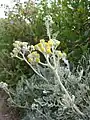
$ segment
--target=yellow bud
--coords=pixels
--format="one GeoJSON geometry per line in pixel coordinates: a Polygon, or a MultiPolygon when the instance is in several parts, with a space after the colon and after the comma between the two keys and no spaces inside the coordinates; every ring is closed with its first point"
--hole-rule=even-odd
{"type": "Polygon", "coordinates": [[[35,53],[35,57],[39,57],[41,56],[37,53],[36,55],[35,53]]]}
{"type": "Polygon", "coordinates": [[[45,48],[43,47],[41,47],[40,50],[41,52],[45,52],[45,48]]]}
{"type": "Polygon", "coordinates": [[[37,54],[37,52],[35,51],[30,54],[33,55],[37,54]]]}
{"type": "Polygon", "coordinates": [[[35,57],[39,57],[39,53],[38,55],[37,51],[35,51],[31,53],[31,56],[35,57]]]}
{"type": "Polygon", "coordinates": [[[46,41],[45,46],[46,49],[50,49],[51,47],[46,41]]]}
{"type": "Polygon", "coordinates": [[[37,63],[41,62],[40,61],[39,57],[38,59],[37,57],[35,61],[37,62],[35,63],[37,63]]]}
{"type": "Polygon", "coordinates": [[[51,54],[51,49],[46,49],[46,53],[48,54],[51,54]]]}
{"type": "Polygon", "coordinates": [[[33,62],[33,59],[29,58],[28,57],[28,62],[33,62]]]}
{"type": "Polygon", "coordinates": [[[62,57],[63,53],[62,55],[61,51],[58,51],[59,58],[60,57],[62,57]]]}
{"type": "Polygon", "coordinates": [[[40,43],[44,43],[45,41],[46,40],[42,39],[41,38],[40,43]]]}
{"type": "Polygon", "coordinates": [[[49,40],[48,43],[50,46],[53,46],[53,40],[49,40]]]}
{"type": "Polygon", "coordinates": [[[37,51],[39,49],[38,45],[35,45],[34,47],[37,51]]]}
{"type": "Polygon", "coordinates": [[[60,43],[60,41],[56,41],[56,42],[57,47],[60,43]]]}
{"type": "Polygon", "coordinates": [[[39,52],[44,52],[45,50],[45,48],[44,48],[42,43],[38,43],[40,44],[35,45],[34,49],[35,47],[35,49],[41,51],[39,52]]]}
{"type": "Polygon", "coordinates": [[[45,42],[45,46],[48,46],[48,44],[49,43],[45,42]]]}
{"type": "Polygon", "coordinates": [[[39,47],[42,47],[43,45],[44,44],[41,43],[37,44],[39,47]]]}

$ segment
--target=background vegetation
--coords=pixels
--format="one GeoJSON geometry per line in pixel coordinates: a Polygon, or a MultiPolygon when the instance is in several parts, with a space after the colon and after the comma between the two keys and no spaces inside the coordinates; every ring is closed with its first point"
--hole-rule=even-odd
{"type": "MultiPolygon", "coordinates": [[[[85,62],[85,61],[89,61],[90,47],[90,1],[88,0],[57,0],[59,1],[54,0],[50,2],[50,5],[47,0],[42,0],[38,3],[35,3],[30,1],[23,3],[25,4],[19,3],[21,2],[16,3],[14,7],[8,11],[4,11],[7,17],[6,19],[0,19],[0,81],[3,81],[9,84],[10,87],[15,88],[16,88],[17,91],[19,87],[20,89],[20,81],[24,80],[25,79],[30,79],[31,81],[31,76],[34,74],[32,70],[23,62],[19,62],[19,60],[11,58],[10,53],[12,49],[12,44],[15,40],[26,41],[30,43],[30,44],[34,44],[38,43],[40,39],[44,38],[47,42],[48,38],[45,25],[43,18],[47,15],[51,15],[52,18],[54,22],[52,26],[52,34],[53,38],[56,34],[54,33],[58,33],[57,35],[57,39],[60,40],[61,44],[58,48],[62,51],[66,52],[68,56],[67,56],[70,62],[71,67],[75,72],[78,65],[83,66],[85,72],[88,69],[89,70],[89,62],[85,62]],[[82,59],[82,56],[85,56],[85,59],[82,59]],[[72,66],[76,66],[73,69],[72,66]]],[[[89,106],[87,109],[87,107],[90,103],[87,101],[89,100],[86,94],[90,93],[89,71],[86,74],[86,72],[83,73],[82,85],[84,85],[88,84],[89,90],[85,86],[85,90],[80,86],[74,94],[81,94],[85,97],[77,104],[84,104],[86,109],[85,108],[85,112],[89,115],[90,110],[89,106]],[[78,93],[83,89],[83,93],[78,93]],[[86,81],[86,76],[88,76],[86,81]]],[[[34,98],[37,98],[38,94],[40,91],[37,93],[37,89],[36,91],[34,90],[36,93],[31,92],[31,96],[27,96],[29,100],[30,104],[32,103],[34,98]]],[[[69,119],[69,115],[67,119],[67,112],[66,114],[66,118],[60,118],[64,120],[69,120],[73,119],[73,114],[69,119]]],[[[71,84],[79,85],[73,81],[71,84]]],[[[24,96],[24,92],[23,90],[22,95],[20,96],[24,96]]],[[[79,119],[76,115],[75,120],[79,119]]],[[[19,102],[23,102],[24,98],[21,97],[23,100],[19,102]]],[[[30,118],[25,118],[23,119],[27,120],[30,118]]],[[[53,95],[49,97],[52,97],[49,99],[52,99],[53,95]]],[[[72,88],[70,89],[75,89],[76,91],[76,88],[72,88]]],[[[80,99],[81,95],[78,96],[80,99]]],[[[33,120],[33,116],[30,120],[32,119],[33,120]]],[[[26,83],[21,83],[24,84],[26,83]]],[[[64,115],[63,113],[62,116],[64,115]]],[[[89,119],[88,117],[87,120],[89,119]]]]}

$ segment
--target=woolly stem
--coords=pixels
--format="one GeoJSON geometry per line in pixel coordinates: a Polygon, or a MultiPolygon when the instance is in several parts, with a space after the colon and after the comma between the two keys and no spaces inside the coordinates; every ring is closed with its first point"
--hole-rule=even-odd
{"type": "Polygon", "coordinates": [[[85,114],[81,112],[78,108],[73,102],[71,97],[66,89],[62,83],[58,74],[57,70],[55,70],[55,74],[62,89],[65,93],[70,101],[70,103],[71,103],[73,108],[81,115],[83,115],[85,114]]]}

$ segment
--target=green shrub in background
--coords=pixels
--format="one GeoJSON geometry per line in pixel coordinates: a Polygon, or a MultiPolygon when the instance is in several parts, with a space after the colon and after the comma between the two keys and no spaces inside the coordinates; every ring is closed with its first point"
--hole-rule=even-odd
{"type": "MultiPolygon", "coordinates": [[[[8,16],[9,17],[5,19],[1,19],[0,24],[0,53],[1,57],[0,62],[0,81],[5,81],[11,85],[15,86],[18,80],[20,80],[22,76],[31,76],[33,72],[29,70],[28,72],[27,68],[28,70],[28,66],[26,66],[22,63],[20,63],[16,60],[11,59],[10,54],[9,54],[12,49],[12,43],[16,40],[24,41],[28,41],[30,43],[35,44],[36,41],[37,43],[37,38],[34,33],[36,30],[36,26],[34,24],[36,14],[37,14],[35,6],[30,2],[26,3],[25,4],[25,9],[27,10],[22,10],[22,5],[23,4],[19,3],[14,6],[17,7],[12,10],[18,10],[18,14],[16,14],[16,11],[15,12],[9,11],[8,16]],[[29,19],[33,19],[31,23],[27,23],[27,18],[29,19]],[[23,14],[24,18],[22,16],[23,14]],[[24,67],[24,68],[21,67],[25,66],[24,67]],[[18,65],[16,64],[18,63],[18,65]]],[[[39,28],[39,31],[43,31],[39,28]]]]}
{"type": "MultiPolygon", "coordinates": [[[[19,80],[20,80],[22,76],[29,76],[29,77],[31,76],[33,72],[29,70],[28,72],[27,68],[28,70],[28,66],[26,66],[22,63],[19,63],[18,62],[18,60],[12,59],[11,60],[10,52],[12,49],[12,43],[16,40],[24,41],[28,41],[29,43],[33,43],[34,45],[34,33],[31,28],[31,24],[29,24],[21,17],[21,13],[22,15],[24,11],[22,13],[21,9],[21,5],[23,4],[19,3],[14,7],[18,7],[15,9],[18,10],[18,15],[14,14],[17,12],[15,11],[14,13],[10,11],[9,10],[8,18],[4,19],[0,19],[0,57],[1,55],[0,62],[0,81],[6,81],[10,85],[15,86],[18,81],[19,80]],[[18,65],[16,64],[18,63],[19,64],[18,65]],[[23,67],[24,65],[24,68],[21,67],[23,67]]],[[[30,7],[31,10],[32,10],[33,9],[29,6],[32,6],[33,7],[31,4],[27,3],[26,8],[28,5],[29,7],[27,8],[26,9],[27,11],[25,12],[28,12],[29,8],[30,7]]],[[[35,8],[34,8],[32,13],[32,11],[31,12],[32,17],[33,17],[33,13],[35,8]]],[[[36,15],[35,13],[34,16],[36,15]]]]}
{"type": "Polygon", "coordinates": [[[52,33],[54,34],[54,33],[58,32],[57,40],[58,38],[61,42],[61,47],[60,49],[65,51],[65,52],[69,53],[69,59],[74,62],[77,63],[77,62],[80,58],[83,52],[83,54],[86,52],[90,45],[89,40],[90,34],[90,20],[89,15],[90,17],[90,10],[89,12],[90,6],[90,1],[88,0],[76,0],[78,1],[72,0],[66,0],[60,1],[62,0],[54,1],[50,1],[50,3],[49,4],[47,0],[42,0],[36,4],[33,2],[29,1],[24,3],[24,5],[20,3],[17,3],[13,9],[13,10],[8,12],[8,18],[9,22],[13,23],[8,29],[8,25],[7,27],[8,31],[10,31],[9,35],[10,34],[12,34],[15,39],[21,39],[25,41],[28,41],[34,44],[36,39],[36,43],[37,42],[44,37],[44,38],[48,39],[47,35],[46,34],[46,30],[43,19],[46,15],[51,15],[53,19],[54,23],[52,27],[53,29],[52,33]],[[27,21],[28,25],[26,23],[27,21]]]}
{"type": "Polygon", "coordinates": [[[21,63],[22,64],[18,63],[18,60],[12,59],[11,58],[10,53],[12,49],[12,44],[14,40],[13,35],[8,32],[11,32],[7,29],[7,25],[9,29],[10,24],[7,19],[0,19],[0,81],[2,81],[6,82],[11,86],[15,86],[19,79],[20,81],[21,77],[21,76],[26,75],[30,77],[33,72],[31,71],[27,71],[28,67],[29,66],[25,66],[25,64],[21,63]],[[21,67],[23,66],[24,68],[21,67]]]}

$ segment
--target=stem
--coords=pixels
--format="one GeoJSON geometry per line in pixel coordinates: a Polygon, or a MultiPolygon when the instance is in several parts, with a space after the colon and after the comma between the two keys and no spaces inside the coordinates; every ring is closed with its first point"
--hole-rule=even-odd
{"type": "Polygon", "coordinates": [[[49,38],[50,40],[51,38],[50,29],[49,24],[50,23],[46,23],[47,33],[47,34],[49,38]]]}
{"type": "Polygon", "coordinates": [[[42,63],[44,62],[40,62],[38,63],[44,66],[47,66],[48,68],[48,64],[42,63]]]}
{"type": "Polygon", "coordinates": [[[18,56],[15,57],[19,59],[22,61],[23,61],[23,58],[22,58],[18,56]]]}
{"type": "Polygon", "coordinates": [[[73,102],[71,97],[66,89],[62,83],[58,74],[57,70],[56,69],[55,74],[56,76],[62,89],[65,93],[70,101],[73,107],[80,115],[84,115],[73,102]]]}
{"type": "Polygon", "coordinates": [[[40,111],[40,110],[35,108],[35,110],[36,110],[48,120],[47,116],[40,111]]]}
{"type": "MultiPolygon", "coordinates": [[[[54,72],[57,78],[62,89],[65,93],[70,101],[70,102],[75,110],[81,115],[83,116],[84,115],[73,102],[71,97],[66,89],[62,83],[58,74],[57,68],[55,71],[54,66],[53,68],[49,61],[48,57],[46,57],[47,62],[49,66],[54,72]]],[[[53,61],[55,62],[57,61],[53,61]]],[[[56,64],[57,63],[55,63],[55,64],[56,64]]]]}
{"type": "Polygon", "coordinates": [[[49,61],[49,56],[45,56],[48,66],[53,70],[54,70],[54,68],[49,61]]]}
{"type": "Polygon", "coordinates": [[[55,54],[54,45],[52,48],[53,56],[54,66],[56,69],[56,63],[55,54]]]}

